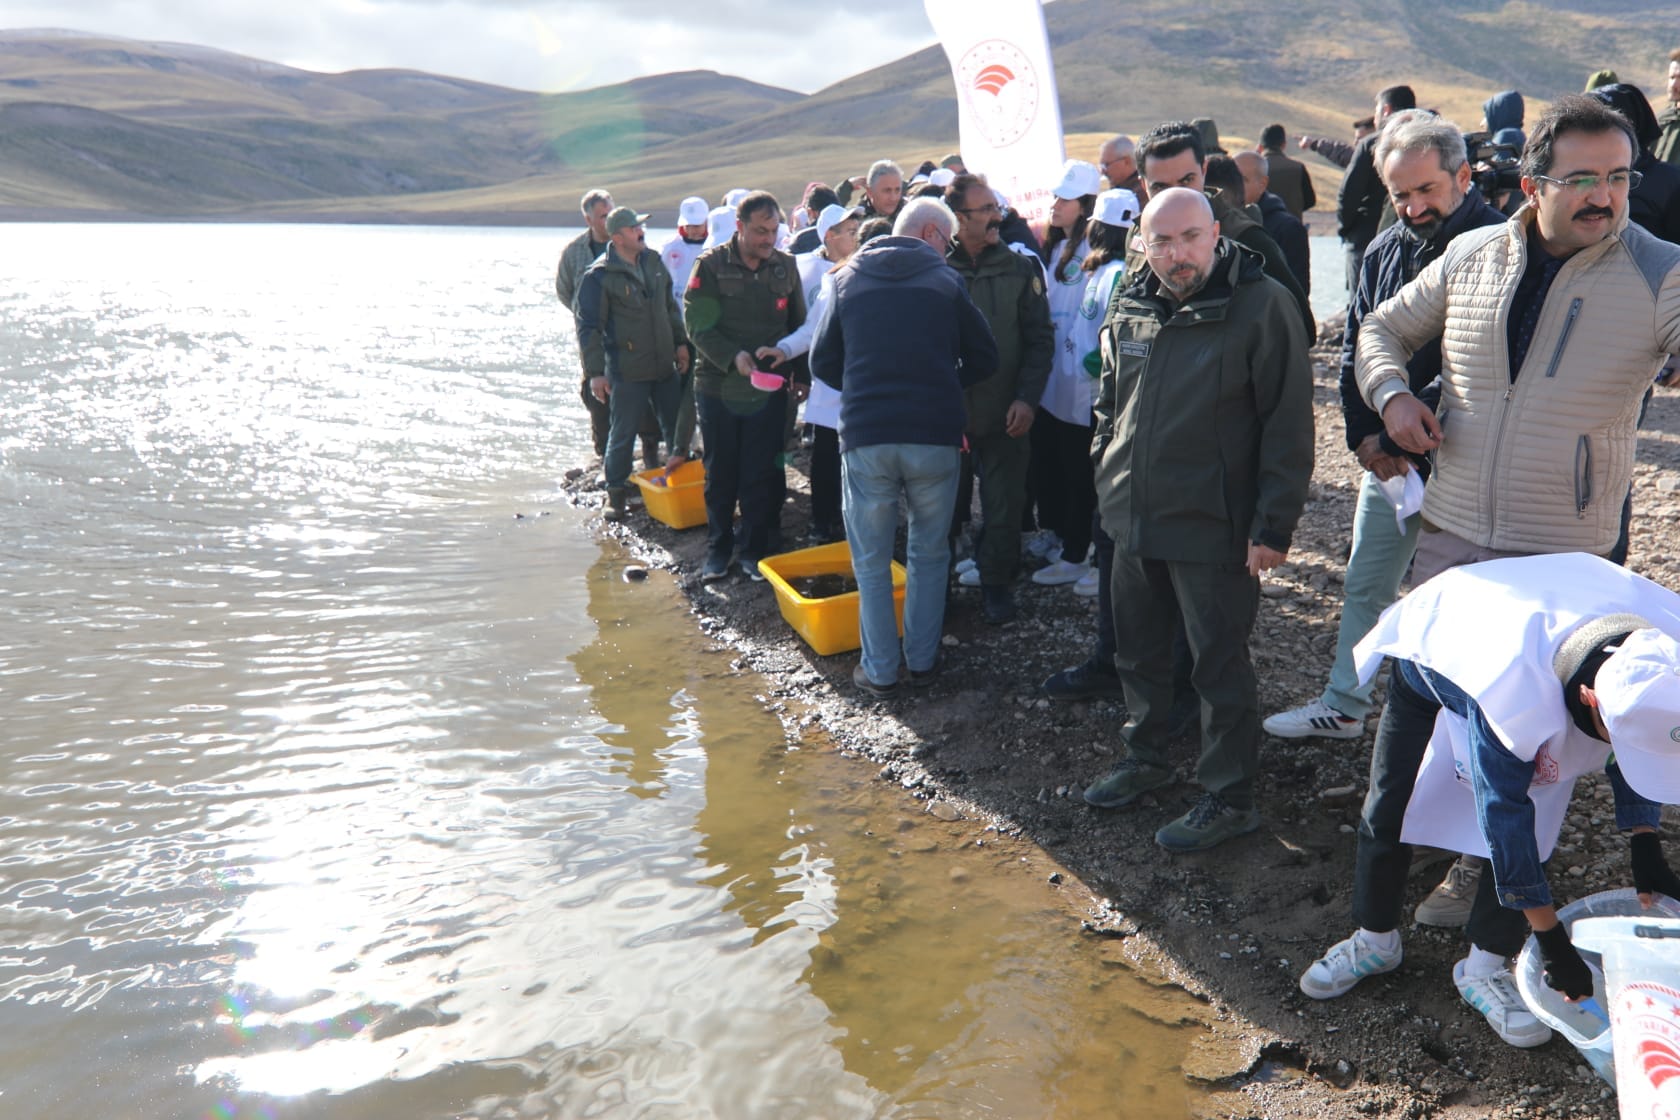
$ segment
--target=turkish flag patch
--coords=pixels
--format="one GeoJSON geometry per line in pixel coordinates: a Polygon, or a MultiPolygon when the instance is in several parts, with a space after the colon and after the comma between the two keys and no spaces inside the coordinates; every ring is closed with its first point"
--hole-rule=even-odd
{"type": "Polygon", "coordinates": [[[698,289],[701,285],[701,281],[698,272],[694,272],[688,284],[688,289],[693,290],[698,289]]]}
{"type": "Polygon", "coordinates": [[[776,310],[779,312],[784,312],[787,310],[788,302],[788,297],[780,297],[776,303],[776,310]]]}

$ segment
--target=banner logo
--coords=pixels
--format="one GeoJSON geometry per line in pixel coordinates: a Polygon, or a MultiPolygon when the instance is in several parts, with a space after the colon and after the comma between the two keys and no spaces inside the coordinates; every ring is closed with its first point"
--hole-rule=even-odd
{"type": "Polygon", "coordinates": [[[956,68],[958,85],[987,141],[995,148],[1007,148],[1027,134],[1037,116],[1040,102],[1041,83],[1028,55],[1009,41],[994,39],[981,42],[964,54],[956,68]]]}

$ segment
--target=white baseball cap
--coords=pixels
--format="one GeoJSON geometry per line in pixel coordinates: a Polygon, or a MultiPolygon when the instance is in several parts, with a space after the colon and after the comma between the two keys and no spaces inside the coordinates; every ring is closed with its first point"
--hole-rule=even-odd
{"type": "Polygon", "coordinates": [[[738,220],[735,210],[727,206],[721,206],[709,211],[708,223],[709,229],[706,245],[708,248],[728,242],[738,229],[738,220]]]}
{"type": "Polygon", "coordinates": [[[1633,789],[1646,799],[1664,804],[1680,804],[1680,642],[1653,627],[1632,632],[1599,668],[1593,686],[1619,768],[1633,789]]]}
{"type": "Polygon", "coordinates": [[[950,169],[941,167],[928,174],[928,181],[934,186],[943,188],[949,187],[956,177],[956,173],[950,169]]]}
{"type": "Polygon", "coordinates": [[[1137,221],[1141,211],[1139,200],[1133,191],[1121,188],[1104,191],[1097,195],[1093,219],[1107,226],[1127,228],[1132,227],[1137,221]]]}
{"type": "Polygon", "coordinates": [[[1053,192],[1057,198],[1072,200],[1099,193],[1101,182],[1101,171],[1093,164],[1082,160],[1070,159],[1064,163],[1060,180],[1053,192]]]}
{"type": "Polygon", "coordinates": [[[746,188],[733,188],[725,194],[723,205],[734,211],[739,205],[751,192],[746,188]]]}
{"type": "Polygon", "coordinates": [[[707,225],[710,209],[705,200],[697,196],[691,196],[682,200],[679,209],[679,224],[688,226],[707,225]]]}
{"type": "Polygon", "coordinates": [[[830,204],[824,208],[818,217],[816,225],[819,240],[825,240],[828,233],[837,225],[850,218],[861,218],[865,215],[861,207],[846,208],[836,204],[830,204]]]}

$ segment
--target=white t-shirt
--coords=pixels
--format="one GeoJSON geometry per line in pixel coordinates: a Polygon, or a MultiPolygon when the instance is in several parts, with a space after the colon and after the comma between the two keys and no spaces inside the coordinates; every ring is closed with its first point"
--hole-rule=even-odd
{"type": "Polygon", "coordinates": [[[665,243],[660,250],[661,259],[671,274],[673,286],[673,292],[680,308],[683,300],[683,294],[690,280],[694,263],[707,246],[703,243],[690,244],[678,233],[665,243]]]}
{"type": "Polygon", "coordinates": [[[1054,249],[1047,276],[1047,292],[1055,343],[1052,366],[1039,402],[1041,407],[1066,423],[1082,425],[1090,424],[1094,382],[1081,366],[1075,333],[1091,274],[1084,271],[1081,265],[1090,251],[1089,242],[1082,242],[1064,268],[1060,263],[1064,245],[1054,249]]]}

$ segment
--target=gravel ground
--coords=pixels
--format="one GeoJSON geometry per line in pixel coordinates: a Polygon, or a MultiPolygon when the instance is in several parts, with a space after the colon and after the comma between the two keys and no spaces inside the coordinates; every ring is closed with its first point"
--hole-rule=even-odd
{"type": "MultiPolygon", "coordinates": [[[[945,820],[967,818],[1034,841],[1069,874],[1052,877],[1068,903],[1070,937],[1111,938],[1113,960],[1192,993],[1200,1032],[1183,1071],[1209,1089],[1208,1116],[1321,1117],[1363,1115],[1446,1118],[1616,1115],[1615,1098],[1563,1039],[1523,1052],[1504,1045],[1454,991],[1449,969],[1465,951],[1462,932],[1414,926],[1404,929],[1406,960],[1400,968],[1330,1002],[1308,1000],[1295,986],[1301,970],[1348,929],[1355,836],[1376,716],[1358,741],[1265,739],[1259,793],[1264,823],[1259,833],[1199,855],[1169,857],[1152,842],[1153,831],[1191,800],[1195,743],[1179,742],[1179,781],[1120,811],[1092,811],[1078,795],[1112,766],[1119,750],[1117,705],[1099,702],[1051,704],[1036,692],[1043,678],[1084,658],[1092,646],[1094,601],[1019,581],[1020,620],[996,629],[980,619],[978,590],[952,587],[940,677],[929,690],[883,702],[864,699],[849,685],[856,654],[817,657],[782,623],[770,586],[739,578],[708,587],[696,579],[704,549],[703,530],[675,532],[638,513],[625,526],[602,526],[648,563],[678,571],[702,630],[739,651],[736,669],[761,675],[765,702],[796,738],[824,737],[883,780],[900,784],[945,820]]],[[[1264,713],[1294,706],[1320,693],[1333,650],[1360,471],[1344,444],[1330,346],[1315,351],[1318,452],[1311,496],[1287,564],[1268,575],[1252,644],[1264,713]]],[[[1631,566],[1664,586],[1680,589],[1680,393],[1658,391],[1641,434],[1635,479],[1631,566]]],[[[1628,883],[1627,841],[1614,831],[1608,782],[1582,780],[1548,874],[1560,903],[1628,883]]],[[[789,544],[804,539],[803,453],[793,456],[784,528],[789,544]]],[[[1441,855],[1415,861],[1407,905],[1425,896],[1446,865],[1441,855]]],[[[602,501],[596,471],[569,471],[566,495],[586,508],[602,501]]]]}

